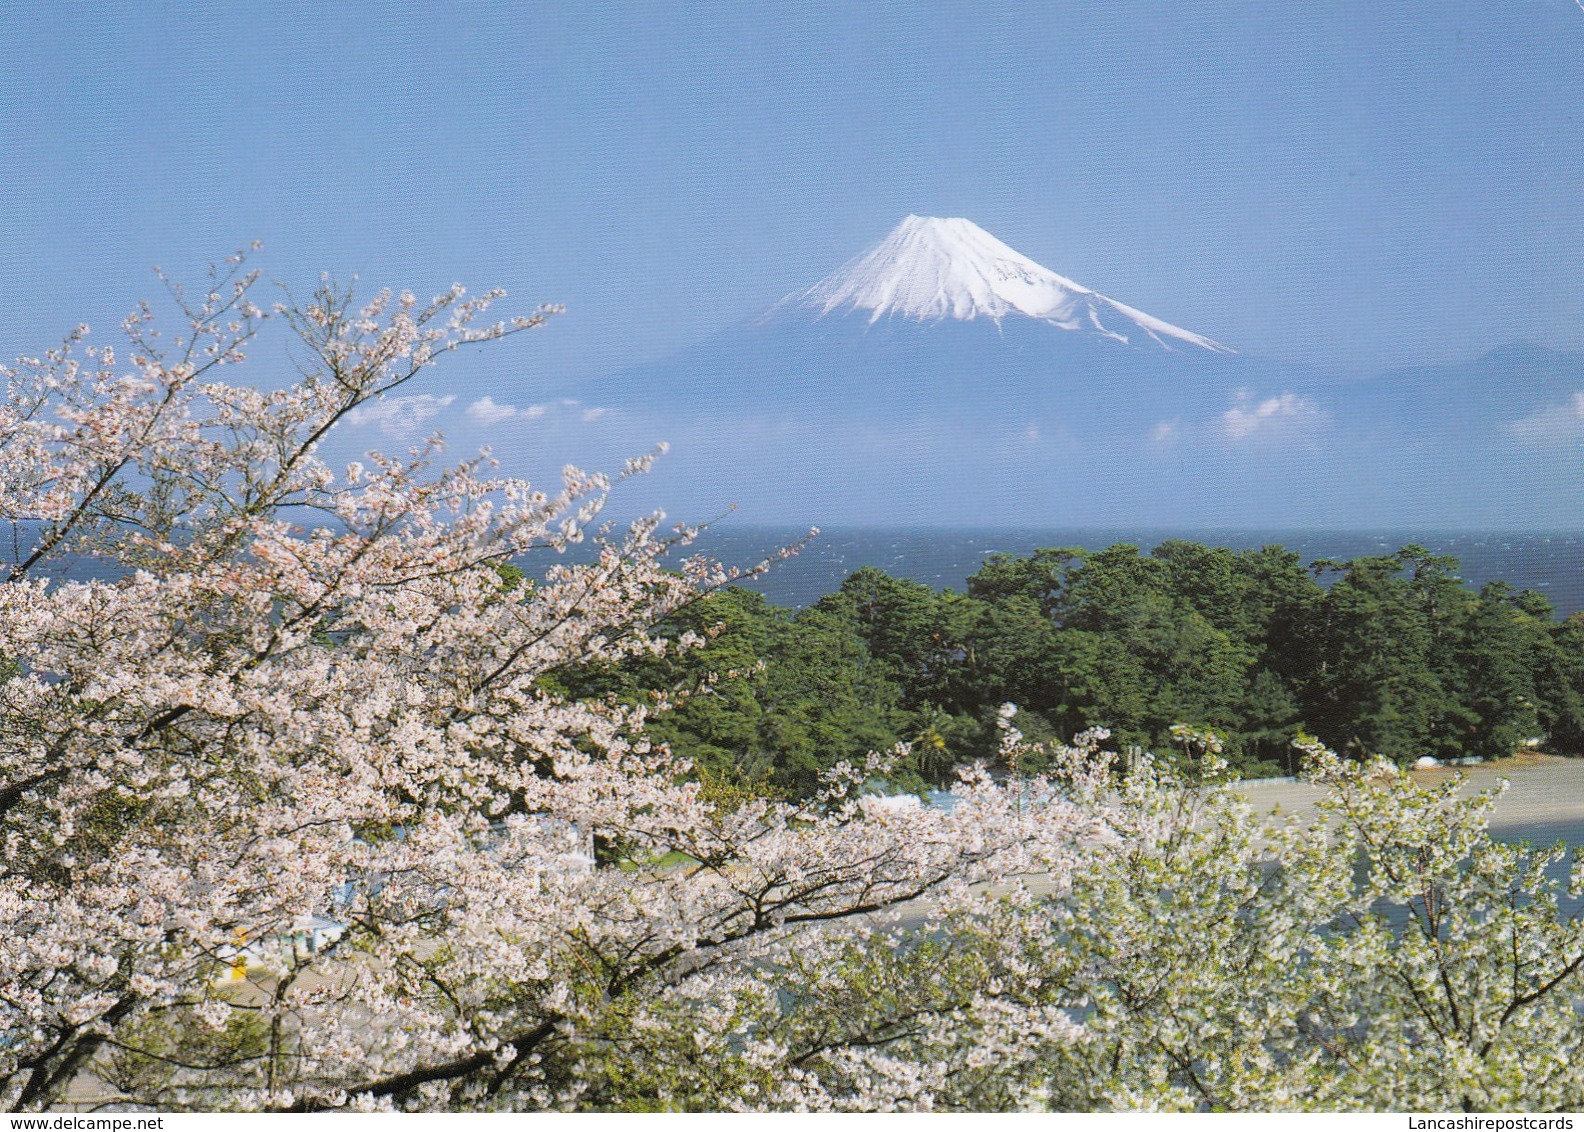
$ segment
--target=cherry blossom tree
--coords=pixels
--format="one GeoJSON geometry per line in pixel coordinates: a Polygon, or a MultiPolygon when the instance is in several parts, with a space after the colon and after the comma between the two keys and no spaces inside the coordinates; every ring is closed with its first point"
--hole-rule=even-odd
{"type": "MultiPolygon", "coordinates": [[[[127,347],[93,346],[81,327],[59,348],[11,368],[0,423],[0,518],[14,524],[20,548],[0,590],[0,1104],[23,1111],[68,1103],[142,1103],[191,1108],[566,1107],[635,1104],[923,1104],[940,1088],[937,1050],[983,1034],[985,1047],[1033,1041],[982,988],[1004,960],[981,941],[892,947],[897,922],[952,916],[977,879],[1066,869],[1080,816],[1053,796],[1036,812],[981,776],[952,812],[881,807],[856,790],[882,763],[838,770],[810,803],[713,802],[681,761],[643,735],[655,703],[572,702],[555,690],[568,667],[698,644],[662,639],[652,627],[731,575],[697,558],[666,568],[666,552],[694,532],[659,533],[658,515],[601,538],[590,562],[555,557],[593,531],[612,479],[570,468],[555,491],[492,475],[485,457],[440,470],[434,448],[332,468],[320,454],[333,429],[370,402],[402,389],[448,353],[537,327],[551,311],[491,323],[496,294],[378,295],[364,304],[326,283],[305,303],[256,304],[257,274],[237,255],[197,295],[169,287],[186,325],[166,340],[147,305],[126,321],[127,347]],[[288,329],[297,380],[272,388],[224,381],[273,322],[288,329]],[[501,564],[548,554],[542,576],[512,582],[501,564]],[[99,580],[67,580],[60,564],[87,556],[101,567],[99,580]],[[593,868],[582,851],[591,838],[607,849],[593,868]],[[802,987],[788,1012],[781,971],[802,987]]],[[[1060,1037],[1072,1024],[1053,1014],[1038,1033],[1060,1037]]]]}
{"type": "Polygon", "coordinates": [[[1494,841],[1487,828],[1495,793],[1470,794],[1459,778],[1424,787],[1389,762],[1348,763],[1315,744],[1306,748],[1308,776],[1326,790],[1313,821],[1280,820],[1256,812],[1221,781],[1213,738],[1178,729],[1206,760],[1184,772],[1141,755],[1106,781],[1111,797],[1100,801],[1113,851],[1085,862],[1059,900],[1047,907],[1046,947],[1052,979],[1066,983],[1059,998],[1083,1020],[1083,1039],[1058,1048],[1049,1068],[1052,1095],[1065,1107],[1234,1111],[1291,1109],[1448,1111],[1575,1110],[1584,1104],[1584,1034],[1577,1015],[1584,996],[1584,866],[1561,846],[1537,848],[1494,841]]]}

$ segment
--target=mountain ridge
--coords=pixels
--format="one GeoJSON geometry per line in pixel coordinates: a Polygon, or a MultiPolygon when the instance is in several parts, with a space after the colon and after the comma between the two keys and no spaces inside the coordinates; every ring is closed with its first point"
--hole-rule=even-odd
{"type": "MultiPolygon", "coordinates": [[[[997,295],[983,264],[898,262],[872,248],[819,282],[681,351],[585,385],[572,395],[606,408],[628,444],[674,441],[664,472],[686,503],[706,510],[735,501],[759,519],[806,517],[813,522],[931,521],[1060,524],[1343,526],[1359,523],[1442,527],[1574,523],[1584,491],[1584,355],[1522,343],[1503,344],[1465,362],[1399,366],[1366,374],[1282,362],[1141,332],[1106,306],[1098,328],[1079,317],[1074,330],[1051,321],[1049,297],[1105,298],[1040,268],[1002,257],[1005,277],[1045,282],[997,295]]],[[[981,250],[1004,246],[980,229],[947,227],[981,250]]],[[[961,246],[926,233],[926,257],[961,246]]]]}

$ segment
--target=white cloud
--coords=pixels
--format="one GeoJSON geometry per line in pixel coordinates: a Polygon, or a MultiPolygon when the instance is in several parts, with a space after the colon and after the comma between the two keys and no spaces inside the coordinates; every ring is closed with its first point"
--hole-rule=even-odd
{"type": "Polygon", "coordinates": [[[347,416],[347,421],[354,426],[373,425],[388,436],[399,439],[413,436],[455,400],[455,396],[436,397],[429,394],[399,397],[371,402],[351,411],[347,416]]]}
{"type": "Polygon", "coordinates": [[[1221,421],[1226,437],[1234,441],[1262,438],[1287,437],[1316,430],[1327,422],[1328,416],[1315,402],[1291,392],[1257,400],[1247,391],[1241,391],[1234,406],[1221,415],[1221,421]]]}
{"type": "Polygon", "coordinates": [[[466,410],[467,416],[478,424],[486,426],[496,424],[517,414],[515,405],[496,403],[491,396],[486,396],[472,403],[466,410]]]}
{"type": "Polygon", "coordinates": [[[1542,443],[1560,443],[1584,437],[1584,392],[1576,392],[1563,404],[1546,406],[1529,415],[1506,425],[1504,430],[1520,440],[1542,443]]]}
{"type": "Polygon", "coordinates": [[[1157,421],[1150,431],[1149,439],[1152,444],[1161,447],[1166,447],[1172,444],[1179,436],[1181,430],[1179,419],[1157,421]]]}
{"type": "Polygon", "coordinates": [[[563,414],[575,414],[583,423],[591,423],[607,416],[612,411],[604,407],[583,407],[580,401],[568,398],[550,402],[520,407],[495,401],[492,397],[486,396],[470,404],[466,411],[468,417],[478,424],[488,426],[512,418],[524,420],[536,420],[553,415],[559,417],[563,414]]]}

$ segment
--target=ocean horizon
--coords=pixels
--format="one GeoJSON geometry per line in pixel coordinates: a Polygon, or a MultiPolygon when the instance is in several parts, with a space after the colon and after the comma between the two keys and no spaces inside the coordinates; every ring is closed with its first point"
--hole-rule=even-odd
{"type": "Polygon", "coordinates": [[[766,574],[743,582],[776,605],[799,609],[834,591],[856,570],[869,566],[943,590],[960,590],[991,554],[1028,555],[1041,548],[1074,547],[1097,550],[1124,542],[1147,552],[1173,538],[1240,551],[1276,544],[1299,554],[1306,566],[1319,559],[1343,560],[1389,554],[1412,543],[1458,559],[1462,582],[1475,589],[1496,580],[1544,595],[1562,617],[1584,610],[1584,531],[1445,531],[1402,529],[1327,530],[1264,528],[1172,528],[1149,526],[973,528],[894,528],[879,526],[830,526],[809,540],[807,528],[776,525],[738,525],[723,521],[705,530],[690,550],[745,570],[782,548],[808,540],[794,556],[773,565],[766,574]]]}
{"type": "MultiPolygon", "coordinates": [[[[810,538],[807,526],[733,524],[728,519],[707,527],[693,544],[675,555],[700,554],[744,571],[785,549],[802,544],[795,554],[773,564],[766,573],[740,582],[778,606],[800,609],[835,591],[855,571],[868,566],[942,590],[964,590],[968,579],[993,554],[1026,556],[1041,548],[1073,547],[1096,551],[1123,542],[1147,552],[1173,538],[1241,551],[1277,544],[1298,554],[1306,566],[1319,559],[1341,560],[1386,555],[1412,543],[1457,559],[1462,583],[1475,589],[1495,580],[1543,595],[1561,617],[1584,611],[1584,531],[1445,531],[1402,529],[1325,530],[1264,528],[1074,527],[940,527],[832,526],[810,538]]],[[[47,574],[79,580],[109,577],[113,572],[91,559],[79,557],[53,563],[47,574]]],[[[0,541],[0,564],[11,564],[28,551],[28,539],[7,533],[0,541]]],[[[594,543],[568,547],[567,560],[582,561],[594,554],[594,543]]],[[[546,560],[537,556],[521,565],[531,573],[543,568],[546,560]]]]}

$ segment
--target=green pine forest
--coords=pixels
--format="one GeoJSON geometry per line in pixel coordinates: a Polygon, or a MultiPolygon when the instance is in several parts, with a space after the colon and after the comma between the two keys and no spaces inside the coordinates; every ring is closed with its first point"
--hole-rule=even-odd
{"type": "Polygon", "coordinates": [[[1412,544],[1390,555],[1309,563],[1279,545],[1241,552],[1174,539],[1147,552],[1123,543],[1098,551],[1067,547],[988,559],[962,592],[940,592],[870,567],[855,571],[836,592],[799,611],[775,607],[743,587],[719,591],[687,608],[666,630],[706,636],[707,645],[616,667],[583,668],[562,675],[567,693],[641,699],[657,688],[677,692],[678,706],[656,716],[650,732],[690,758],[708,788],[795,798],[816,788],[821,770],[906,741],[911,748],[884,786],[906,792],[951,785],[958,766],[997,755],[996,710],[1006,701],[1019,705],[1018,726],[1030,739],[1067,739],[1090,726],[1110,728],[1113,744],[1140,746],[1172,758],[1174,723],[1218,734],[1233,768],[1250,777],[1294,773],[1293,738],[1304,733],[1351,757],[1487,759],[1534,747],[1564,755],[1584,755],[1584,614],[1559,621],[1543,596],[1495,582],[1476,592],[1461,583],[1457,561],[1412,544]]]}

